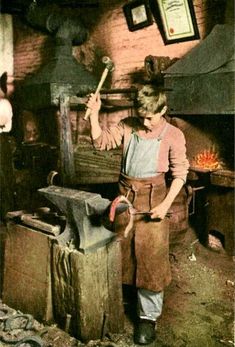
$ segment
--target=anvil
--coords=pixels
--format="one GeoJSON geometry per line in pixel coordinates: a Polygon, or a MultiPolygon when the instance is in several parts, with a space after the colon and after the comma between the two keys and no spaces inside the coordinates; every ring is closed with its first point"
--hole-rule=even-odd
{"type": "Polygon", "coordinates": [[[94,251],[108,243],[114,238],[115,234],[106,228],[102,223],[102,217],[111,203],[110,200],[102,198],[99,194],[61,187],[52,185],[38,190],[38,192],[42,194],[58,208],[66,218],[66,225],[64,231],[57,237],[57,241],[62,244],[65,244],[73,239],[79,239],[79,243],[78,247],[81,252],[86,253],[94,251]]]}

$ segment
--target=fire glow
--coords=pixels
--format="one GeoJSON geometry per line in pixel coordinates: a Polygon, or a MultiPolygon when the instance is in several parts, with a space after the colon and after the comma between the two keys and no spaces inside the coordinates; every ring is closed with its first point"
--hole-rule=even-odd
{"type": "Polygon", "coordinates": [[[201,153],[197,154],[194,160],[194,166],[201,168],[210,170],[214,170],[221,169],[222,165],[222,161],[218,158],[218,154],[215,150],[211,149],[207,150],[203,150],[201,153]]]}

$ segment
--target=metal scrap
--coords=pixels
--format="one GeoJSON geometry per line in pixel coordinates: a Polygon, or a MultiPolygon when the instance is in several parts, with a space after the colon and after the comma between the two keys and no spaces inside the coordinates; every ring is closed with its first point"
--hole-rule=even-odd
{"type": "Polygon", "coordinates": [[[9,331],[17,329],[21,329],[30,330],[33,328],[34,319],[32,315],[28,314],[16,314],[11,316],[5,321],[4,326],[4,331],[9,331]],[[14,324],[18,323],[17,322],[16,320],[18,320],[18,322],[19,326],[15,327],[14,324]],[[23,322],[22,320],[23,317],[23,322]]]}
{"type": "Polygon", "coordinates": [[[29,336],[31,337],[26,337],[21,340],[17,343],[15,347],[24,347],[26,343],[28,345],[29,345],[33,347],[42,347],[44,346],[43,342],[40,337],[36,336],[29,336]]]}

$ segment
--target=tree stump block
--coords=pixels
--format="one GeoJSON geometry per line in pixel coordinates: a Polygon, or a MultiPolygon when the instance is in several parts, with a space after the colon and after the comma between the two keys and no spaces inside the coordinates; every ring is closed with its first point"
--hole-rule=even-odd
{"type": "Polygon", "coordinates": [[[122,298],[121,256],[120,242],[113,241],[105,246],[98,249],[94,252],[86,254],[68,248],[57,244],[53,245],[53,260],[52,264],[53,270],[53,292],[55,316],[56,320],[68,330],[72,334],[83,341],[87,341],[93,339],[101,339],[107,332],[116,333],[123,331],[124,321],[124,314],[122,298]]]}

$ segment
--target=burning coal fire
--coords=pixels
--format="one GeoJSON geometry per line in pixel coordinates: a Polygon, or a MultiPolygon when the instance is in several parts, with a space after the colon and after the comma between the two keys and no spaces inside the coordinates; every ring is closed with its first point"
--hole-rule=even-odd
{"type": "Polygon", "coordinates": [[[203,169],[214,170],[221,169],[223,164],[223,163],[219,158],[219,156],[217,152],[213,149],[208,149],[210,150],[204,150],[198,154],[196,156],[193,163],[193,166],[198,167],[203,169]]]}

